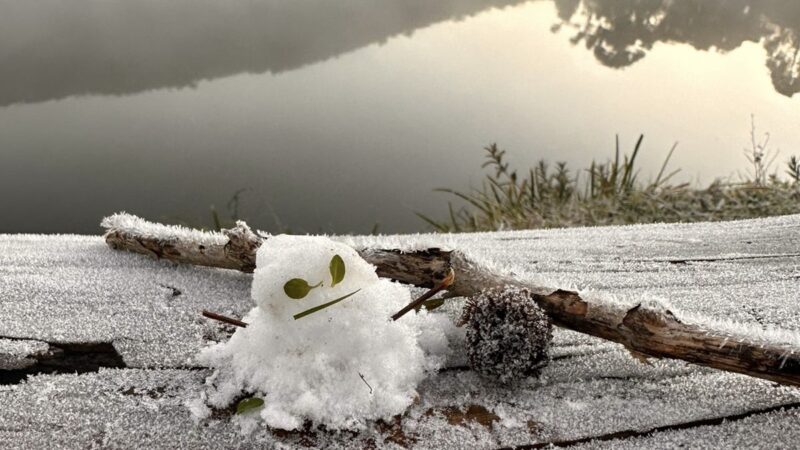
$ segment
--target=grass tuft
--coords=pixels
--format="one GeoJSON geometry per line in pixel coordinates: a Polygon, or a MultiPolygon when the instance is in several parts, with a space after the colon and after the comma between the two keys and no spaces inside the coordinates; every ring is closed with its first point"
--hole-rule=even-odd
{"type": "Polygon", "coordinates": [[[750,178],[738,183],[727,183],[717,180],[706,188],[694,188],[687,183],[675,185],[668,183],[679,170],[668,172],[668,164],[678,144],[673,145],[653,182],[640,183],[636,163],[644,138],[641,134],[630,154],[622,154],[617,137],[614,159],[603,163],[593,161],[588,168],[574,173],[561,161],[551,168],[547,162],[541,161],[521,175],[505,159],[506,151],[493,144],[485,148],[486,160],[481,166],[488,170],[481,186],[464,192],[445,188],[436,190],[449,194],[462,206],[456,207],[452,201],[448,203],[448,219],[437,220],[420,213],[416,214],[435,230],[441,232],[481,231],[664,222],[689,222],[729,220],[800,213],[800,164],[795,156],[789,159],[786,170],[790,181],[782,181],[774,174],[766,176],[770,163],[766,149],[768,137],[757,143],[753,129],[752,149],[747,156],[753,167],[750,178]],[[582,183],[579,175],[585,172],[586,178],[582,183]]]}

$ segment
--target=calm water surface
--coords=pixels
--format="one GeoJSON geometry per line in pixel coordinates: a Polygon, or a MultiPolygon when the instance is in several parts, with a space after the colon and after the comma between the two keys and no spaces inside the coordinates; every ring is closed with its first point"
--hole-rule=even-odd
{"type": "Polygon", "coordinates": [[[480,182],[483,145],[495,142],[508,149],[512,163],[525,167],[542,158],[581,166],[612,154],[615,133],[626,149],[644,132],[643,174],[655,173],[674,140],[680,142],[672,164],[683,169],[682,180],[708,183],[716,177],[733,177],[747,168],[742,150],[749,142],[751,113],[760,132],[771,132],[771,145],[781,150],[782,159],[800,151],[800,1],[699,0],[546,0],[526,2],[477,0],[373,0],[332,2],[321,0],[77,0],[0,1],[0,232],[97,232],[100,217],[122,209],[154,219],[208,224],[210,203],[222,211],[232,194],[241,189],[241,215],[262,229],[277,230],[280,224],[301,232],[367,232],[379,221],[383,232],[417,231],[425,227],[412,211],[439,215],[448,198],[430,191],[438,186],[463,187],[480,182]]]}

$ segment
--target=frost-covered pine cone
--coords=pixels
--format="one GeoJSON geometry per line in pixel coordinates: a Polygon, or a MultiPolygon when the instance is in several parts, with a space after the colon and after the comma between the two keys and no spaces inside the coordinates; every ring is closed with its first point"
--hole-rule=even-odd
{"type": "Polygon", "coordinates": [[[467,351],[471,367],[483,375],[497,378],[501,383],[508,383],[535,374],[548,363],[547,353],[552,337],[552,325],[546,313],[536,304],[528,291],[515,288],[490,290],[470,299],[466,305],[460,323],[467,326],[466,333],[467,351]]]}

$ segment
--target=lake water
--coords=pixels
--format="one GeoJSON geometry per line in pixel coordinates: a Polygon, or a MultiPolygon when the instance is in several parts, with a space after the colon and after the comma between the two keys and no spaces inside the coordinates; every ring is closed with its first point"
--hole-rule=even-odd
{"type": "Polygon", "coordinates": [[[642,175],[654,174],[674,141],[680,141],[671,165],[682,168],[681,180],[704,183],[748,169],[742,150],[748,145],[752,113],[759,133],[771,132],[770,146],[781,150],[780,162],[800,149],[800,2],[776,0],[589,1],[389,0],[338,1],[316,0],[0,0],[0,232],[97,232],[100,217],[122,209],[151,219],[209,224],[209,204],[224,212],[228,199],[241,188],[240,212],[251,224],[270,231],[287,225],[297,232],[369,232],[378,221],[382,232],[405,232],[425,229],[414,210],[437,216],[445,211],[447,196],[431,192],[437,187],[465,188],[480,181],[483,146],[495,142],[508,150],[511,163],[523,167],[543,158],[585,168],[590,160],[612,156],[615,133],[627,150],[643,132],[642,175]]]}

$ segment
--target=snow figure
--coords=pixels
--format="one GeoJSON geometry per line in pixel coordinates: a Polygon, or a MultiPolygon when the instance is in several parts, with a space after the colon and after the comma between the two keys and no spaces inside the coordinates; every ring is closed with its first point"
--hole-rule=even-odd
{"type": "MultiPolygon", "coordinates": [[[[446,317],[424,311],[391,322],[390,316],[412,300],[408,288],[377,277],[374,267],[361,258],[352,248],[323,237],[281,236],[268,237],[257,252],[257,263],[252,286],[252,298],[257,306],[243,319],[249,325],[236,331],[229,341],[204,349],[199,360],[217,370],[207,381],[206,403],[214,407],[225,407],[244,397],[255,397],[263,400],[253,412],[240,415],[242,424],[252,428],[260,417],[268,426],[288,430],[300,428],[306,420],[333,429],[363,429],[368,420],[387,418],[403,412],[415,400],[417,383],[441,364],[448,349],[446,330],[453,325],[446,317]],[[306,315],[300,313],[343,297],[347,298],[306,315]]],[[[196,402],[191,405],[193,411],[198,410],[196,402]]]]}

